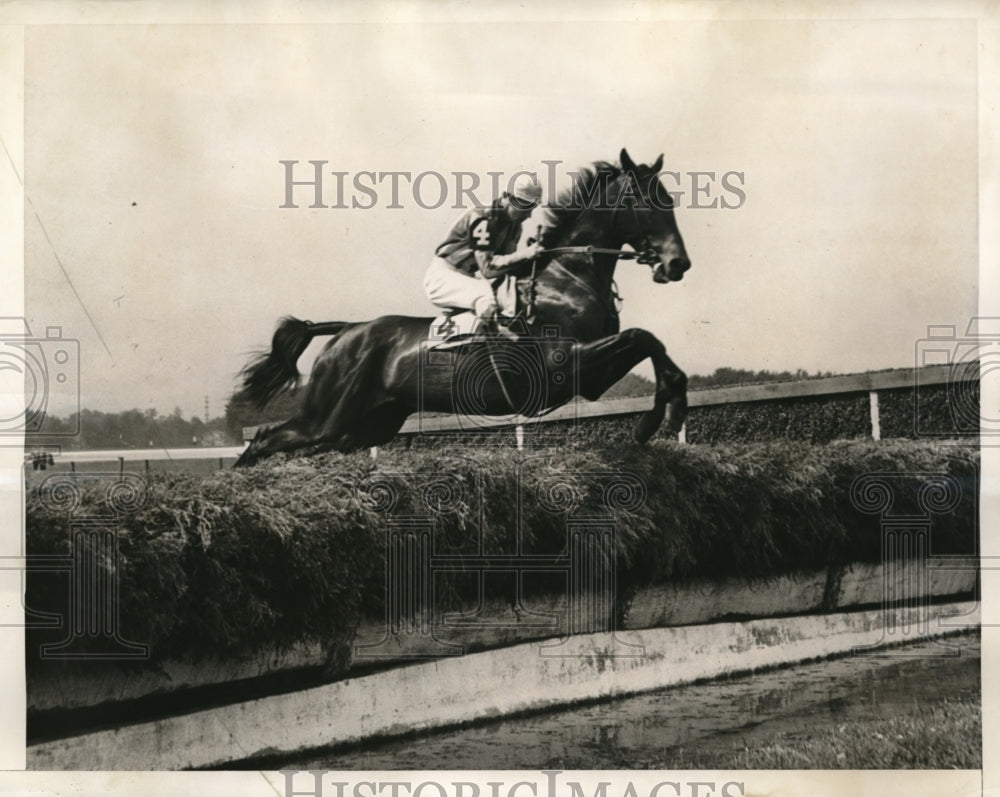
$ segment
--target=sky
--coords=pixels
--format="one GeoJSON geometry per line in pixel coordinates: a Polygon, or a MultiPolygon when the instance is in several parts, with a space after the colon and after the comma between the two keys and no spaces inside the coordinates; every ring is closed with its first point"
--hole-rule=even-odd
{"type": "MultiPolygon", "coordinates": [[[[964,326],[977,311],[978,93],[974,20],[691,20],[642,23],[398,23],[298,25],[58,25],[27,28],[24,47],[25,308],[34,336],[55,324],[79,341],[81,405],[106,411],[180,408],[185,416],[221,415],[247,354],[267,344],[277,319],[286,314],[316,320],[365,320],[389,313],[432,315],[420,283],[435,248],[457,216],[452,188],[443,207],[421,208],[405,181],[394,209],[385,181],[373,208],[309,208],[311,188],[295,188],[296,208],[285,208],[285,160],[297,160],[296,180],[311,177],[310,160],[326,160],[325,200],[335,205],[334,171],[346,172],[345,197],[352,202],[351,180],[361,172],[475,172],[488,187],[488,171],[545,170],[544,161],[559,161],[558,175],[598,160],[615,160],[624,146],[637,162],[651,163],[663,152],[665,170],[716,173],[715,198],[722,173],[739,172],[746,198],[737,208],[700,208],[684,196],[675,215],[693,265],[683,282],[656,286],[645,267],[623,261],[617,271],[624,327],[641,326],[656,334],[687,373],[708,374],[720,367],[848,372],[913,365],[915,348],[930,323],[964,326]]],[[[420,199],[433,205],[437,183],[427,179],[420,199]]],[[[318,343],[299,362],[306,373],[318,343]]]]}

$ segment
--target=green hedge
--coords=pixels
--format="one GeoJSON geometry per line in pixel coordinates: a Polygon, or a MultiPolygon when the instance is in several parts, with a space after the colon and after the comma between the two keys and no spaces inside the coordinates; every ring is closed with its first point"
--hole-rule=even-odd
{"type": "MultiPolygon", "coordinates": [[[[244,470],[222,471],[205,478],[172,474],[152,475],[146,505],[120,518],[120,607],[122,635],[151,646],[151,663],[168,658],[231,655],[313,639],[326,645],[336,668],[346,666],[346,653],[362,615],[380,616],[384,592],[386,517],[434,516],[436,550],[471,553],[481,541],[487,552],[514,554],[519,542],[514,512],[520,501],[524,522],[519,540],[524,552],[557,553],[565,548],[569,515],[614,518],[621,604],[640,586],[671,580],[732,576],[753,579],[854,561],[880,561],[881,543],[879,517],[853,508],[849,490],[856,476],[873,472],[947,473],[963,485],[959,506],[934,520],[932,554],[973,553],[978,455],[972,446],[942,446],[929,443],[847,441],[820,446],[796,443],[696,446],[659,442],[645,446],[561,447],[520,453],[511,448],[385,450],[374,464],[367,454],[285,458],[244,470]],[[378,502],[388,494],[396,502],[389,513],[378,502]],[[359,493],[358,486],[370,483],[379,489],[359,493]]],[[[27,500],[28,553],[67,555],[72,519],[38,493],[27,500]]],[[[66,613],[66,576],[29,573],[27,598],[30,609],[66,613]]],[[[895,476],[897,513],[917,512],[917,494],[926,476],[895,476]]],[[[82,485],[77,517],[107,512],[106,481],[82,485]]],[[[459,602],[476,596],[461,573],[445,584],[444,596],[459,602]]],[[[61,633],[29,630],[29,644],[59,640],[61,633]]]]}
{"type": "Polygon", "coordinates": [[[728,404],[694,408],[687,424],[687,440],[692,443],[713,442],[760,442],[786,438],[815,443],[825,443],[839,439],[864,438],[870,435],[869,397],[865,394],[829,397],[813,397],[739,404],[728,404]]]}
{"type": "MultiPolygon", "coordinates": [[[[821,445],[836,440],[869,438],[871,434],[869,394],[865,392],[828,396],[807,397],[691,407],[686,422],[687,443],[695,444],[744,443],[795,440],[821,445]]],[[[944,437],[974,439],[978,432],[978,418],[969,407],[978,407],[979,382],[968,382],[958,394],[944,385],[879,391],[881,438],[936,439],[944,437]]],[[[524,426],[524,442],[527,447],[564,446],[617,446],[634,444],[633,430],[640,414],[633,414],[532,423],[524,426]]],[[[389,445],[393,448],[433,448],[450,445],[489,445],[502,446],[515,444],[514,429],[478,429],[461,433],[418,433],[402,435],[389,445]]],[[[662,426],[653,439],[665,441],[677,438],[662,426]]]]}
{"type": "Polygon", "coordinates": [[[889,438],[912,438],[941,437],[974,439],[978,436],[979,416],[979,380],[971,380],[956,387],[937,385],[927,387],[879,391],[881,436],[889,438]]]}

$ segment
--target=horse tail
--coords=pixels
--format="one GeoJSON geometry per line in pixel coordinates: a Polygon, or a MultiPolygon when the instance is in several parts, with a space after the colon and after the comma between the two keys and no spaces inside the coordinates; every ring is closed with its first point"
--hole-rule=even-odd
{"type": "Polygon", "coordinates": [[[321,335],[337,335],[352,324],[348,322],[330,322],[314,323],[286,316],[279,321],[273,337],[270,351],[259,353],[239,372],[243,384],[237,396],[253,403],[257,408],[262,408],[273,398],[298,386],[301,376],[297,367],[297,361],[314,337],[321,335]]]}

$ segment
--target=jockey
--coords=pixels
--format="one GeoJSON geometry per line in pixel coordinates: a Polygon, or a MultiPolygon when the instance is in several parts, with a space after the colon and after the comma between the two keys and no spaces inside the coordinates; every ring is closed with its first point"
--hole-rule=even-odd
{"type": "Polygon", "coordinates": [[[519,249],[517,245],[522,233],[522,224],[540,202],[543,190],[533,176],[523,173],[518,175],[509,189],[488,208],[474,208],[463,215],[453,226],[444,242],[439,245],[424,278],[424,290],[433,304],[446,309],[470,309],[493,331],[499,331],[497,321],[499,313],[491,282],[510,273],[521,270],[544,251],[538,243],[519,249]]]}

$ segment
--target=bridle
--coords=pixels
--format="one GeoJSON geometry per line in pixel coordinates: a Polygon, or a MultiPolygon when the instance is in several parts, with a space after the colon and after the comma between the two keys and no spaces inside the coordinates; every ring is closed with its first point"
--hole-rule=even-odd
{"type": "MultiPolygon", "coordinates": [[[[650,266],[652,271],[662,264],[660,253],[653,248],[648,231],[642,223],[638,210],[639,205],[646,210],[641,188],[634,173],[626,170],[627,181],[633,184],[638,201],[630,205],[635,228],[641,236],[638,246],[632,245],[634,249],[630,250],[591,246],[569,246],[548,248],[544,249],[543,255],[581,254],[586,255],[592,265],[594,255],[612,255],[621,260],[636,259],[639,263],[650,266]]],[[[546,268],[557,268],[605,308],[611,318],[617,318],[621,310],[622,298],[613,279],[610,286],[610,300],[563,265],[554,257],[546,268]]],[[[528,285],[526,318],[530,324],[533,317],[536,290],[538,258],[533,258],[528,285]]],[[[487,353],[502,392],[512,411],[516,411],[516,406],[508,390],[494,356],[493,343],[487,339],[487,353]]],[[[537,418],[547,414],[561,405],[557,405],[535,414],[537,418]]],[[[625,189],[624,185],[616,200],[616,204],[620,201],[625,189]]],[[[493,285],[495,298],[499,281],[493,285]]],[[[616,206],[614,214],[620,210],[616,206]]]]}
{"type": "MultiPolygon", "coordinates": [[[[639,245],[630,250],[591,246],[570,246],[546,248],[543,255],[580,254],[586,255],[592,265],[594,255],[612,255],[621,260],[635,259],[641,264],[647,265],[654,271],[662,263],[660,255],[651,244],[649,234],[638,213],[638,207],[643,201],[642,191],[637,178],[632,171],[625,172],[627,181],[633,183],[638,201],[629,205],[636,229],[641,236],[639,245]]],[[[621,311],[622,299],[613,280],[610,287],[611,293],[610,302],[602,295],[554,258],[547,268],[555,266],[586,291],[613,316],[617,316],[621,311]]],[[[534,304],[537,260],[533,260],[529,286],[528,316],[532,317],[534,304]]],[[[616,200],[616,206],[625,190],[623,187],[616,200]]],[[[589,208],[584,212],[589,212],[593,208],[589,208]]],[[[614,213],[618,213],[617,206],[614,213]]],[[[643,205],[644,210],[649,208],[643,205]]]]}
{"type": "MultiPolygon", "coordinates": [[[[622,260],[636,259],[640,264],[648,265],[653,271],[661,262],[660,255],[651,244],[649,233],[641,220],[638,210],[641,205],[643,210],[649,209],[643,202],[642,192],[635,174],[631,171],[625,172],[628,182],[632,183],[636,190],[637,202],[630,204],[630,208],[635,226],[641,236],[638,246],[630,244],[633,248],[629,250],[590,246],[571,246],[546,248],[544,254],[585,254],[593,263],[593,255],[613,255],[622,260]]],[[[624,186],[616,201],[616,206],[624,192],[624,186]]],[[[617,206],[614,212],[618,213],[617,206]]],[[[586,213],[593,209],[588,208],[586,213]]]]}

